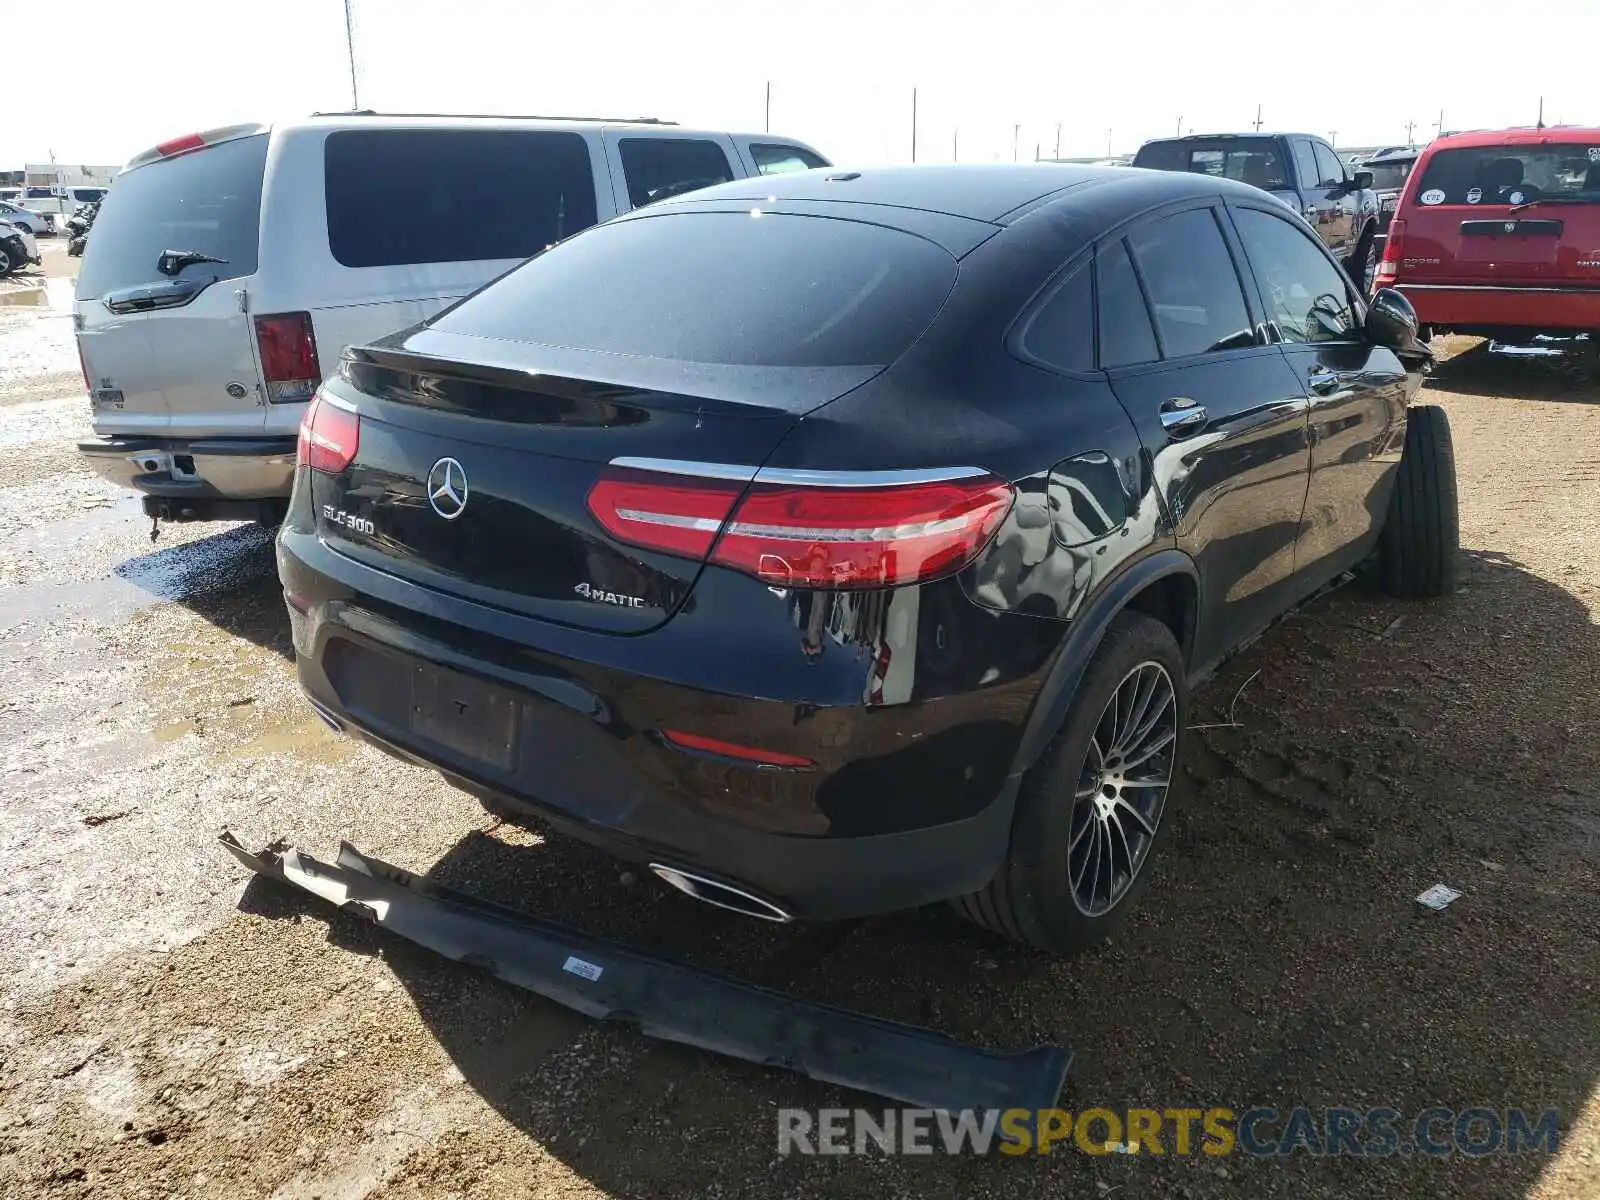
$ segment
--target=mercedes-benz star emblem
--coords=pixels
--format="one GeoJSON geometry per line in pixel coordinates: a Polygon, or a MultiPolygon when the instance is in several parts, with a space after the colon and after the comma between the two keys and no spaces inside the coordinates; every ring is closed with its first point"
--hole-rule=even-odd
{"type": "Polygon", "coordinates": [[[437,514],[447,520],[454,520],[462,514],[468,501],[469,491],[466,474],[461,464],[455,458],[445,457],[436,461],[431,468],[426,481],[427,494],[430,505],[437,514]]]}

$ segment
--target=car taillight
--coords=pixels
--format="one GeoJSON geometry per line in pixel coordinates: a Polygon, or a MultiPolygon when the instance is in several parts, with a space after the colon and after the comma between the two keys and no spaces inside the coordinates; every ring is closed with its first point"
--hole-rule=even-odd
{"type": "Polygon", "coordinates": [[[739,483],[612,467],[591,489],[587,505],[599,524],[620,541],[670,553],[711,560],[780,586],[831,588],[894,586],[922,581],[960,569],[978,555],[1011,507],[1014,492],[1008,483],[986,474],[894,484],[855,483],[856,473],[807,472],[804,481],[764,481],[759,474],[741,501],[739,483]]]}
{"type": "Polygon", "coordinates": [[[359,416],[350,410],[326,400],[320,394],[315,396],[302,417],[297,442],[297,465],[332,474],[340,473],[348,467],[355,457],[359,443],[359,416]]]}
{"type": "Polygon", "coordinates": [[[1399,266],[1403,252],[1403,243],[1406,227],[1406,220],[1397,217],[1391,221],[1386,240],[1382,257],[1377,267],[1374,283],[1376,287],[1389,286],[1397,279],[1399,266]]]}
{"type": "Polygon", "coordinates": [[[206,143],[199,133],[190,133],[156,144],[156,152],[164,157],[171,156],[206,147],[206,143]]]}
{"type": "Polygon", "coordinates": [[[310,398],[321,378],[314,331],[311,316],[307,311],[256,316],[255,326],[264,377],[267,385],[269,401],[273,403],[301,402],[310,398]]]}
{"type": "Polygon", "coordinates": [[[91,405],[93,401],[94,387],[82,348],[81,339],[77,343],[77,351],[80,364],[80,369],[86,388],[90,395],[91,405]]]}

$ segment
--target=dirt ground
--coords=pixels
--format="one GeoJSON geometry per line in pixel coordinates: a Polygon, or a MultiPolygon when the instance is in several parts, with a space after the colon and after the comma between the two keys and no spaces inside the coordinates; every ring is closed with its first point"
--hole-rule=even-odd
{"type": "Polygon", "coordinates": [[[250,526],[170,528],[153,545],[134,502],[84,471],[69,448],[87,420],[58,291],[35,307],[0,303],[0,891],[0,1195],[7,1197],[450,1197],[731,1196],[1600,1197],[1600,624],[1600,390],[1558,361],[1504,359],[1461,341],[1427,389],[1454,422],[1462,490],[1462,588],[1442,602],[1399,604],[1357,582],[1311,605],[1231,661],[1200,695],[1170,837],[1140,911],[1116,946],[1068,963],[1012,947],[936,909],[823,928],[758,927],[624,874],[589,848],[501,825],[435,777],[328,734],[297,697],[268,535],[250,526]],[[225,826],[253,847],[281,838],[323,854],[345,837],[386,860],[554,919],[810,996],[1008,1049],[1056,1039],[1077,1049],[1065,1108],[1314,1106],[1559,1109],[1558,1155],[1367,1159],[1154,1157],[796,1158],[775,1153],[778,1107],[883,1107],[880,1101],[597,1025],[242,873],[214,841],[225,826]],[[1413,897],[1438,881],[1465,893],[1443,913],[1420,909],[1413,897]]]}

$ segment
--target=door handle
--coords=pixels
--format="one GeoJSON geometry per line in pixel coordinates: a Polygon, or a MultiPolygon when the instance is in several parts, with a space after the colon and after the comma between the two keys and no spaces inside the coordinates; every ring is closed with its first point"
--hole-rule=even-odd
{"type": "Polygon", "coordinates": [[[1173,397],[1165,401],[1160,407],[1160,419],[1164,430],[1170,438],[1184,438],[1199,432],[1209,421],[1207,410],[1189,397],[1173,397]]]}
{"type": "Polygon", "coordinates": [[[1324,366],[1318,365],[1312,367],[1308,374],[1308,385],[1311,391],[1318,395],[1327,396],[1337,391],[1342,387],[1344,380],[1341,374],[1324,366]]]}

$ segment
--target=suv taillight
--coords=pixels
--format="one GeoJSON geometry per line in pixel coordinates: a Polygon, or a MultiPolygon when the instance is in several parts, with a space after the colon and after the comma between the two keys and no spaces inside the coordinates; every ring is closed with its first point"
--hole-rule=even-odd
{"type": "Polygon", "coordinates": [[[1403,250],[1403,241],[1406,228],[1406,220],[1396,217],[1391,222],[1386,239],[1383,254],[1376,270],[1374,282],[1375,287],[1391,286],[1396,280],[1403,250]]]}
{"type": "Polygon", "coordinates": [[[264,377],[267,385],[269,401],[273,403],[303,402],[310,398],[321,378],[314,331],[311,316],[307,311],[256,316],[255,326],[264,377]]]}
{"type": "Polygon", "coordinates": [[[359,415],[326,399],[319,394],[313,397],[302,418],[297,441],[297,465],[332,474],[343,472],[354,459],[359,445],[359,415]]]}
{"type": "Polygon", "coordinates": [[[755,481],[741,500],[739,483],[612,467],[591,489],[587,506],[601,526],[620,541],[673,554],[713,561],[777,585],[812,588],[884,587],[919,582],[961,569],[979,553],[1010,509],[1014,494],[1011,485],[989,475],[896,485],[852,486],[849,473],[814,472],[803,483],[755,481]]]}

